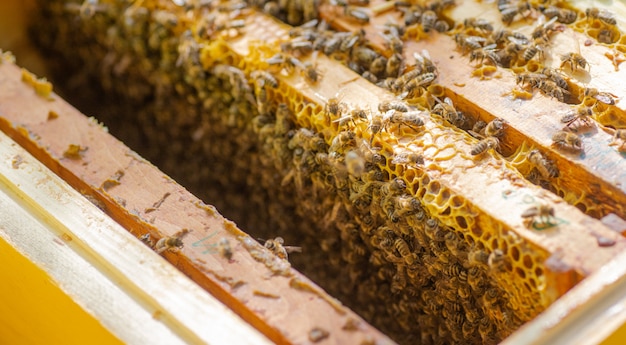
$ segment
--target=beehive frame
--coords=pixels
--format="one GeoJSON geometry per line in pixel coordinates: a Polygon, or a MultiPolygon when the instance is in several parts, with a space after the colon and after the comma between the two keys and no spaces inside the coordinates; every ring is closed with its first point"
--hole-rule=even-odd
{"type": "MultiPolygon", "coordinates": [[[[475,269],[471,271],[481,276],[491,277],[497,287],[512,277],[518,281],[511,287],[496,291],[495,295],[508,294],[510,300],[514,301],[519,298],[525,298],[529,301],[536,300],[538,295],[526,294],[525,289],[541,291],[538,296],[544,301],[537,309],[521,310],[512,308],[503,301],[504,310],[490,312],[491,323],[484,325],[482,330],[473,330],[473,336],[487,342],[493,338],[500,339],[511,331],[521,322],[527,320],[547,305],[578,279],[578,276],[584,276],[600,267],[611,255],[612,251],[618,251],[622,244],[620,238],[598,222],[584,216],[560,201],[560,199],[529,184],[517,171],[525,175],[530,170],[524,160],[524,148],[533,145],[548,147],[550,135],[543,133],[529,135],[527,131],[523,131],[523,124],[518,124],[511,118],[506,118],[513,129],[507,130],[503,151],[508,147],[521,147],[517,160],[513,159],[513,163],[518,169],[511,167],[510,163],[501,159],[497,153],[491,151],[479,159],[467,155],[474,141],[466,133],[451,127],[437,117],[425,118],[426,125],[418,131],[416,147],[423,151],[424,167],[392,163],[406,137],[414,138],[416,132],[411,128],[390,128],[374,135],[368,132],[371,124],[360,121],[353,126],[333,122],[323,104],[343,92],[342,101],[352,107],[376,109],[380,99],[380,91],[331,60],[319,55],[316,62],[324,81],[324,86],[313,86],[296,73],[292,75],[278,75],[278,91],[266,86],[259,87],[255,80],[249,80],[249,85],[257,101],[261,92],[268,92],[268,99],[287,103],[295,118],[296,123],[290,126],[309,128],[315,133],[319,133],[330,150],[339,131],[349,128],[365,144],[369,143],[382,154],[387,156],[386,161],[380,167],[387,170],[383,180],[391,180],[395,176],[402,176],[410,191],[406,196],[400,192],[395,196],[392,192],[382,193],[378,202],[382,203],[386,197],[401,198],[419,197],[421,206],[409,210],[410,214],[406,221],[414,231],[423,227],[413,219],[419,219],[419,212],[425,212],[422,216],[436,218],[439,226],[456,230],[462,240],[459,251],[463,256],[470,252],[483,252],[488,256],[497,249],[514,259],[505,265],[502,273],[494,272],[488,265],[484,269],[475,269]],[[567,233],[543,231],[540,229],[528,229],[524,226],[522,218],[518,216],[540,200],[554,202],[555,215],[567,214],[567,224],[560,224],[568,229],[567,233]],[[491,184],[496,175],[503,179],[493,182],[494,189],[505,193],[503,200],[512,204],[519,203],[524,207],[516,206],[512,208],[518,212],[511,216],[510,209],[503,207],[500,214],[489,211],[489,205],[495,201],[474,194],[465,189],[461,194],[454,187],[457,183],[461,183],[463,177],[472,178],[468,182],[491,184]],[[595,256],[596,261],[583,262],[574,255],[581,249],[597,245],[598,239],[617,242],[610,248],[604,248],[599,251],[602,255],[595,256]],[[564,272],[550,272],[542,264],[551,254],[558,254],[552,258],[567,268],[564,272]],[[482,229],[500,229],[497,241],[481,237],[482,229]],[[457,167],[473,169],[480,173],[463,175],[453,169],[457,167]],[[515,314],[511,325],[501,324],[502,312],[506,315],[515,314]],[[356,96],[371,95],[368,99],[377,100],[372,103],[360,102],[356,96]],[[476,214],[476,223],[466,218],[456,218],[461,214],[476,214]],[[520,137],[531,137],[530,144],[523,145],[520,137]],[[521,277],[529,277],[535,275],[539,276],[539,280],[529,280],[525,282],[521,277]],[[447,144],[435,147],[430,145],[439,140],[447,144]],[[560,243],[573,243],[572,247],[561,248],[560,243]],[[470,247],[470,245],[484,241],[482,246],[470,247]],[[503,181],[510,183],[510,189],[502,185],[503,181]],[[498,238],[511,238],[502,242],[498,238]],[[492,325],[498,324],[497,332],[492,325]],[[590,226],[595,229],[589,233],[590,226]],[[534,260],[531,255],[537,255],[534,260]]],[[[247,78],[251,77],[251,71],[265,68],[263,62],[278,52],[277,46],[262,44],[256,45],[257,40],[276,38],[286,39],[288,30],[272,20],[257,14],[251,14],[246,17],[246,27],[243,40],[238,37],[214,38],[196,43],[205,45],[195,65],[192,59],[182,61],[192,63],[181,67],[184,73],[192,79],[186,81],[191,87],[176,83],[177,92],[190,97],[191,103],[197,102],[192,94],[186,93],[195,88],[198,93],[204,88],[212,89],[204,84],[196,85],[193,73],[204,76],[206,72],[216,71],[216,66],[233,66],[242,71],[247,78]],[[259,30],[254,30],[254,25],[260,25],[268,37],[258,36],[259,30]],[[200,61],[203,69],[198,69],[200,61]]],[[[378,236],[361,220],[361,230],[369,234],[365,239],[360,234],[358,239],[350,231],[354,227],[347,227],[347,233],[341,238],[346,244],[342,247],[341,260],[350,260],[350,253],[375,250],[385,251],[389,244],[383,244],[381,240],[372,244],[371,237],[378,236]]],[[[624,192],[616,189],[612,183],[604,181],[590,184],[599,186],[593,193],[598,199],[607,194],[606,202],[583,207],[590,214],[600,217],[612,211],[621,215],[624,211],[618,208],[624,192]]],[[[471,96],[471,91],[465,92],[462,86],[455,85],[455,79],[446,80],[450,75],[439,71],[439,82],[445,84],[445,88],[435,89],[437,97],[449,96],[459,108],[471,101],[463,100],[460,95],[467,93],[471,96]]],[[[429,239],[425,237],[420,240],[418,235],[416,243],[407,242],[411,248],[420,254],[419,259],[429,261],[433,267],[433,253],[449,248],[444,241],[432,245],[429,239]],[[423,248],[431,254],[422,252],[416,248],[423,248]]],[[[191,42],[182,41],[178,47],[174,44],[161,46],[163,69],[176,67],[176,53],[182,54],[191,42]]],[[[283,170],[285,185],[292,183],[296,186],[296,193],[309,193],[302,188],[297,188],[297,183],[309,183],[306,176],[298,175],[299,171],[287,166],[279,166],[279,171],[283,170]]],[[[343,218],[345,212],[342,206],[332,207],[337,202],[321,203],[322,210],[311,208],[327,215],[321,218],[341,225],[336,215],[343,218]]],[[[562,196],[567,202],[580,206],[586,203],[585,192],[566,184],[563,188],[562,196]]],[[[427,335],[424,341],[435,340],[427,337],[436,334],[445,337],[460,338],[462,328],[443,330],[438,325],[423,333],[427,335]]],[[[404,265],[399,261],[390,266],[382,265],[379,270],[383,281],[393,279],[404,265]]],[[[610,136],[598,133],[584,142],[587,151],[597,146],[606,146],[610,136]]],[[[554,159],[562,171],[570,170],[562,168],[573,165],[574,158],[570,155],[563,155],[558,153],[551,153],[550,158],[554,159]]],[[[449,268],[435,269],[432,275],[443,277],[445,271],[462,276],[463,271],[473,269],[467,265],[455,266],[449,268]]],[[[623,165],[623,160],[613,148],[602,160],[616,166],[623,165]]],[[[537,108],[549,106],[564,112],[569,111],[569,107],[543,98],[537,108]]],[[[232,115],[224,120],[226,126],[246,126],[246,119],[232,115]]],[[[433,279],[422,283],[439,290],[451,291],[441,279],[433,279]],[[440,286],[430,286],[438,281],[440,286]]],[[[171,33],[167,34],[167,28],[154,29],[153,35],[177,35],[183,31],[178,22],[173,28],[171,33]]],[[[411,322],[396,316],[392,323],[385,326],[391,329],[406,329],[405,325],[411,322]]],[[[386,307],[396,311],[406,308],[407,297],[398,297],[396,301],[386,307]]],[[[395,236],[409,242],[407,235],[401,226],[390,224],[389,229],[396,232],[395,236]]],[[[447,309],[440,306],[433,307],[440,313],[450,315],[459,307],[453,304],[447,309]]],[[[406,44],[408,52],[420,51],[425,46],[411,41],[406,44]]],[[[618,110],[612,109],[609,113],[613,116],[607,124],[619,124],[620,116],[618,110]]],[[[363,183],[351,178],[348,183],[352,190],[366,187],[363,183]]],[[[370,214],[380,220],[392,217],[388,212],[382,211],[378,214],[370,214]]],[[[499,113],[481,105],[487,112],[480,114],[486,121],[491,119],[489,113],[499,113]]],[[[249,103],[243,111],[235,112],[254,114],[255,108],[249,103]]],[[[181,9],[171,4],[163,4],[165,10],[177,11],[181,9]]],[[[233,77],[216,74],[218,81],[224,82],[233,77]]],[[[223,95],[224,103],[236,93],[227,92],[223,95]]],[[[499,79],[505,85],[511,85],[510,79],[505,76],[499,79]]],[[[330,8],[325,10],[322,6],[322,13],[335,13],[336,9],[330,8]]],[[[374,312],[373,315],[384,315],[392,312],[386,309],[381,312],[374,312]]],[[[582,165],[593,166],[593,162],[582,159],[582,165]]],[[[310,206],[296,211],[303,213],[311,210],[310,206]]],[[[518,302],[518,305],[530,307],[532,303],[518,302]]],[[[342,157],[350,150],[337,150],[342,157]]],[[[376,43],[377,35],[370,35],[371,41],[376,43]]],[[[261,120],[268,120],[257,117],[256,122],[266,126],[261,120]]],[[[424,104],[433,105],[426,95],[424,104]]],[[[326,188],[321,179],[316,181],[322,188],[326,188]]],[[[338,20],[334,22],[339,28],[344,22],[338,20]]],[[[221,119],[208,118],[210,124],[221,119]]],[[[558,181],[568,181],[567,177],[562,176],[558,181]]],[[[272,166],[281,162],[272,162],[264,164],[272,166]]],[[[312,176],[312,186],[316,184],[315,176],[312,176]]],[[[367,296],[363,298],[371,300],[377,296],[367,296]]],[[[191,26],[199,22],[190,19],[191,26]]],[[[461,54],[454,54],[457,59],[462,59],[461,54]]],[[[372,286],[380,286],[380,282],[373,282],[372,286]]],[[[245,104],[246,100],[238,100],[235,95],[235,100],[245,104]]],[[[544,117],[536,117],[541,121],[548,120],[544,117]]],[[[376,324],[384,324],[385,320],[379,320],[376,324]]],[[[283,145],[289,146],[290,142],[283,141],[283,145]]],[[[307,145],[294,143],[294,147],[307,145]]],[[[451,322],[451,317],[442,316],[444,318],[451,322]]],[[[439,37],[439,41],[445,41],[445,37],[439,37]]],[[[391,99],[392,95],[381,97],[391,99]]],[[[332,166],[321,169],[330,170],[332,166]]],[[[299,162],[306,165],[311,162],[299,162]]],[[[162,119],[167,126],[167,119],[162,119]]],[[[541,99],[540,94],[534,97],[541,99]]],[[[249,118],[250,124],[255,121],[249,118]]],[[[501,89],[498,85],[493,89],[501,89]]],[[[491,107],[498,109],[496,104],[491,107]]],[[[444,302],[437,304],[448,305],[444,302]]],[[[464,310],[469,307],[461,306],[464,310]]],[[[425,321],[422,325],[429,324],[425,321]]]]}

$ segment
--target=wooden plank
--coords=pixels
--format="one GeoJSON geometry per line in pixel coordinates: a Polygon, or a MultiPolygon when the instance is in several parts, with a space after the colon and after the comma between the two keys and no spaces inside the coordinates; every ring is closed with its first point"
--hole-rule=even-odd
{"type": "MultiPolygon", "coordinates": [[[[124,229],[4,134],[0,133],[0,232],[0,237],[27,258],[35,268],[31,273],[46,277],[53,283],[32,287],[34,296],[47,293],[38,290],[61,289],[81,308],[122,342],[133,344],[235,343],[240,344],[270,344],[268,340],[226,307],[204,291],[153,251],[138,241],[124,229]]],[[[81,330],[69,331],[86,323],[63,313],[63,324],[49,319],[50,324],[65,330],[79,339],[85,336],[81,330]]],[[[21,310],[37,316],[39,309],[32,305],[30,310],[21,310]]],[[[58,301],[45,301],[45,305],[56,305],[58,301]]],[[[38,337],[46,337],[45,326],[38,337]]],[[[35,339],[38,335],[30,335],[29,339],[35,339]]]]}
{"type": "Polygon", "coordinates": [[[53,93],[49,98],[37,97],[31,87],[20,81],[22,72],[13,64],[5,63],[0,66],[0,89],[5,90],[0,96],[0,128],[71,185],[86,195],[134,235],[150,234],[154,240],[173,235],[184,228],[193,230],[184,239],[185,247],[176,252],[164,252],[165,258],[271,339],[278,343],[303,343],[309,341],[309,333],[317,327],[326,330],[331,334],[326,343],[357,343],[361,341],[391,341],[303,276],[289,267],[288,263],[273,256],[264,248],[249,245],[255,242],[232,223],[219,215],[213,207],[206,205],[168,177],[107,133],[105,128],[92,119],[87,118],[53,93]],[[225,258],[220,252],[219,241],[227,240],[233,252],[232,260],[225,258]],[[67,154],[71,144],[80,148],[77,155],[67,154]],[[356,329],[341,329],[348,322],[357,324],[356,329]]]}

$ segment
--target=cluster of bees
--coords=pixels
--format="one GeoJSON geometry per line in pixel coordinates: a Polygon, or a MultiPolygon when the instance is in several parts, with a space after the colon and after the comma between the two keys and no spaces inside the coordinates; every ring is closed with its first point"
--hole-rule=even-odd
{"type": "MultiPolygon", "coordinates": [[[[140,127],[147,145],[136,149],[246,229],[269,240],[262,245],[282,260],[273,265],[282,270],[292,242],[305,249],[304,254],[288,257],[292,263],[393,338],[409,344],[418,333],[422,343],[496,343],[538,312],[541,306],[531,306],[530,314],[522,314],[497,278],[512,273],[514,264],[502,249],[487,248],[484,243],[474,242],[430,213],[412,188],[423,190],[429,185],[421,153],[412,149],[396,151],[384,143],[384,132],[420,136],[431,117],[467,131],[477,139],[468,153],[479,159],[486,151],[498,149],[507,125],[502,119],[473,123],[437,86],[438,71],[426,52],[414,55],[415,62],[406,69],[402,40],[436,31],[452,33],[460,47],[473,61],[510,68],[542,60],[552,36],[573,20],[571,11],[551,6],[538,9],[549,19],[528,38],[510,30],[495,31],[489,22],[471,18],[452,31],[441,13],[455,4],[448,0],[416,4],[408,1],[387,2],[403,14],[403,24],[387,24],[380,30],[390,50],[385,54],[368,47],[363,31],[344,33],[334,31],[318,18],[318,1],[187,1],[178,15],[158,8],[158,1],[147,1],[131,6],[116,1],[92,8],[93,1],[82,2],[79,22],[74,11],[42,2],[42,25],[54,17],[54,25],[38,38],[45,47],[73,47],[59,53],[95,72],[104,93],[130,100],[131,107],[107,115],[111,128],[125,138],[134,138],[140,127]],[[325,101],[324,106],[304,105],[305,111],[312,111],[316,126],[302,126],[281,81],[297,73],[310,85],[318,85],[323,76],[315,64],[318,53],[340,61],[371,82],[395,93],[399,97],[382,101],[372,110],[345,103],[339,94],[325,101]],[[261,61],[249,56],[245,62],[216,48],[211,64],[203,60],[201,53],[220,45],[211,39],[226,31],[245,33],[244,16],[252,5],[286,22],[301,25],[289,31],[289,38],[263,51],[261,61]],[[410,186],[390,168],[399,164],[415,173],[419,180],[410,186]],[[195,26],[187,24],[182,13],[197,19],[195,26]],[[122,76],[128,83],[113,82],[122,76]],[[78,24],[90,29],[76,31],[78,24]],[[131,60],[138,68],[127,68],[131,60]]],[[[560,70],[543,69],[520,75],[519,85],[568,101],[571,91],[560,70]]],[[[391,6],[366,11],[367,0],[337,0],[329,2],[343,15],[360,25],[370,22],[369,15],[380,13],[391,6]]],[[[557,167],[537,149],[527,155],[539,177],[546,179],[560,176],[557,167]]],[[[498,2],[505,23],[522,18],[531,10],[522,2],[498,2]]],[[[529,223],[554,223],[554,210],[539,204],[521,215],[529,223]]],[[[574,130],[565,130],[553,139],[558,146],[578,150],[574,130]]],[[[566,129],[587,125],[591,114],[582,110],[562,121],[566,129]]],[[[587,66],[573,53],[562,58],[562,71],[584,70],[587,66]]],[[[175,236],[156,245],[160,252],[182,246],[182,236],[175,236]]],[[[610,95],[589,88],[584,97],[609,102],[610,95]]],[[[624,131],[615,131],[613,144],[623,149],[626,144],[624,131]]],[[[221,255],[230,261],[232,250],[227,242],[220,244],[221,255]]],[[[248,242],[249,251],[266,258],[260,244],[248,242]]],[[[586,16],[600,19],[609,16],[591,11],[586,16]]]]}

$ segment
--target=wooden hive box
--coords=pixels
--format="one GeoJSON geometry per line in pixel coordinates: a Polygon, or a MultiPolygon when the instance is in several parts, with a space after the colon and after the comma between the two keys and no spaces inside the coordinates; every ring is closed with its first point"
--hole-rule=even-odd
{"type": "MultiPolygon", "coordinates": [[[[37,43],[46,53],[46,63],[70,100],[73,94],[100,100],[93,106],[116,134],[207,201],[226,211],[245,229],[267,239],[279,235],[304,250],[289,257],[292,263],[372,324],[400,343],[499,342],[544,311],[506,341],[555,343],[594,333],[583,341],[601,342],[622,325],[622,311],[608,323],[608,308],[622,301],[626,165],[622,133],[626,116],[619,100],[626,94],[621,84],[624,47],[621,33],[605,12],[582,11],[563,3],[556,10],[537,3],[486,4],[470,2],[373,2],[367,6],[302,1],[284,4],[269,2],[260,8],[294,24],[322,18],[334,31],[310,23],[295,29],[255,9],[232,2],[154,1],[41,2],[31,25],[37,43]],[[495,27],[516,30],[501,41],[484,23],[464,19],[486,16],[495,27]],[[553,13],[561,23],[539,18],[553,13]],[[479,120],[489,124],[487,130],[475,126],[479,120]]],[[[107,133],[106,127],[78,112],[50,90],[51,85],[14,65],[6,53],[0,66],[0,128],[4,133],[6,195],[13,200],[27,200],[16,206],[45,224],[38,238],[49,239],[29,248],[32,237],[15,240],[24,226],[11,220],[3,238],[37,266],[48,267],[34,254],[67,246],[67,260],[87,261],[99,289],[119,287],[109,300],[129,299],[132,311],[147,325],[143,332],[110,316],[115,309],[91,309],[94,297],[78,293],[87,286],[69,287],[78,273],[56,276],[54,269],[43,270],[110,333],[125,342],[155,339],[190,342],[390,343],[388,338],[237,227],[107,133]],[[72,190],[50,191],[28,176],[63,184],[38,165],[36,158],[144,243],[134,240],[111,223],[97,234],[116,246],[98,245],[91,220],[104,215],[81,200],[68,202],[75,208],[57,209],[49,194],[80,200],[72,190]],[[251,328],[166,265],[149,248],[157,252],[256,329],[251,328]],[[222,312],[228,326],[204,329],[200,321],[211,323],[222,312]],[[128,249],[130,261],[115,261],[115,247],[128,249]],[[93,216],[67,217],[78,209],[89,209],[93,216]],[[155,289],[171,279],[182,284],[155,289]],[[233,327],[247,330],[230,339],[233,327]],[[158,278],[146,281],[135,270],[158,278]],[[35,158],[14,145],[9,136],[35,158]]],[[[83,334],[96,332],[97,322],[83,334]]]]}

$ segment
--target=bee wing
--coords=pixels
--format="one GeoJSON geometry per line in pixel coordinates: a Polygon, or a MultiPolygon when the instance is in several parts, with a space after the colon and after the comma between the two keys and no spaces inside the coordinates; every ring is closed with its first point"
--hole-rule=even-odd
{"type": "Polygon", "coordinates": [[[287,253],[292,253],[296,252],[301,253],[302,251],[302,247],[296,246],[283,246],[283,247],[287,253]]]}
{"type": "Polygon", "coordinates": [[[526,40],[520,39],[513,36],[507,36],[507,39],[511,42],[515,44],[524,45],[528,43],[526,40]]]}

